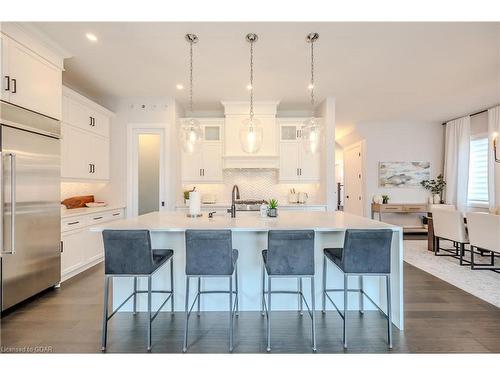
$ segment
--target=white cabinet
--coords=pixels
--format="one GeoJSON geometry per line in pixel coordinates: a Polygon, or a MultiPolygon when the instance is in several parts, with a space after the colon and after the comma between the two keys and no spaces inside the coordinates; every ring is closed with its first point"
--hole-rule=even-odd
{"type": "Polygon", "coordinates": [[[115,209],[104,210],[90,214],[84,214],[76,216],[64,217],[61,221],[61,239],[62,243],[61,266],[61,281],[66,280],[102,261],[104,256],[104,250],[101,232],[91,232],[90,228],[100,223],[113,221],[123,218],[125,211],[121,208],[115,209]]]}
{"type": "Polygon", "coordinates": [[[61,127],[61,178],[104,180],[109,179],[110,149],[109,124],[112,113],[76,93],[64,87],[63,106],[63,121],[61,127]]]}
{"type": "Polygon", "coordinates": [[[301,134],[302,136],[301,123],[302,119],[293,119],[280,123],[280,163],[279,178],[280,182],[316,182],[320,181],[320,167],[321,161],[320,152],[312,153],[306,152],[301,142],[301,134]]]}
{"type": "Polygon", "coordinates": [[[207,120],[199,119],[203,127],[204,139],[193,153],[182,152],[182,183],[215,183],[223,181],[223,164],[222,160],[223,146],[222,137],[223,125],[222,127],[223,120],[219,119],[211,119],[207,120]]]}
{"type": "Polygon", "coordinates": [[[2,81],[1,86],[2,100],[57,119],[61,119],[62,95],[62,70],[23,45],[4,34],[1,34],[1,67],[2,81]]]}

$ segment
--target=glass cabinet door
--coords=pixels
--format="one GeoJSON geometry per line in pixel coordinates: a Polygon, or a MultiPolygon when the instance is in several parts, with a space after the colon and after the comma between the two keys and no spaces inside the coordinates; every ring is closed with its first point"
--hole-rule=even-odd
{"type": "Polygon", "coordinates": [[[284,141],[295,141],[298,137],[298,131],[296,126],[294,125],[282,125],[281,128],[281,140],[284,141]]]}
{"type": "Polygon", "coordinates": [[[221,141],[220,126],[206,126],[204,127],[205,133],[204,137],[205,141],[221,141]]]}

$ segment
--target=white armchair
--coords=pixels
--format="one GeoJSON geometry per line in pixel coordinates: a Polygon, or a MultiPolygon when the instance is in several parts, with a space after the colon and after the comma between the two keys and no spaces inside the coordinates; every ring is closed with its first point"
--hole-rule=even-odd
{"type": "Polygon", "coordinates": [[[446,207],[440,208],[434,207],[432,211],[432,215],[434,230],[434,251],[436,256],[451,256],[460,260],[460,265],[465,265],[470,263],[463,259],[466,250],[465,245],[469,243],[469,240],[466,227],[464,221],[464,217],[460,211],[446,207]],[[455,247],[454,251],[449,249],[440,248],[440,239],[452,241],[454,243],[455,247]]]}
{"type": "Polygon", "coordinates": [[[500,268],[495,268],[495,253],[500,255],[500,215],[496,215],[480,212],[469,212],[467,215],[467,225],[469,234],[471,249],[471,269],[479,269],[500,270],[500,268]],[[491,257],[489,264],[479,264],[474,262],[474,250],[475,248],[482,251],[487,249],[490,253],[491,257]]]}

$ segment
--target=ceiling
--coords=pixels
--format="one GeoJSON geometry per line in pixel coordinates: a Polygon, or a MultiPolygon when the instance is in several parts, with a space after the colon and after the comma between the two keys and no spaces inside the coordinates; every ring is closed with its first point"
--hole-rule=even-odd
{"type": "Polygon", "coordinates": [[[220,100],[248,100],[246,85],[249,81],[249,46],[244,37],[250,31],[260,36],[255,46],[255,100],[281,100],[280,110],[308,109],[309,100],[307,86],[309,78],[310,52],[304,37],[313,30],[321,35],[316,45],[316,95],[319,102],[327,96],[335,96],[337,105],[337,124],[346,126],[361,122],[412,121],[434,121],[439,122],[500,103],[500,23],[308,23],[304,22],[210,23],[96,22],[86,23],[42,22],[33,24],[74,56],[65,61],[64,81],[69,85],[97,99],[141,97],[174,97],[183,105],[187,105],[189,47],[183,36],[189,32],[199,35],[199,42],[194,48],[194,88],[195,110],[220,110],[220,100]],[[89,32],[95,34],[99,40],[93,44],[84,35],[89,32]],[[186,88],[180,91],[175,88],[179,82],[186,88]]]}

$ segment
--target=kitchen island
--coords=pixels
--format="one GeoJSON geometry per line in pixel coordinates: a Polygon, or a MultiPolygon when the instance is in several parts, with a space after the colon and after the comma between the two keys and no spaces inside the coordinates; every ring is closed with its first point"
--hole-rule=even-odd
{"type": "MultiPolygon", "coordinates": [[[[170,248],[174,250],[175,311],[184,311],[185,269],[185,247],[184,232],[188,229],[230,229],[233,234],[233,248],[240,250],[238,258],[240,298],[239,305],[241,311],[259,311],[261,300],[261,273],[262,261],[261,250],[267,248],[267,230],[291,230],[306,229],[315,231],[316,299],[316,310],[321,311],[321,291],[323,247],[342,247],[345,229],[392,229],[393,234],[391,262],[392,290],[392,321],[400,329],[404,329],[403,280],[403,247],[402,228],[366,218],[337,211],[335,212],[280,212],[278,218],[261,218],[257,212],[237,213],[237,218],[232,218],[227,214],[222,214],[209,218],[205,215],[198,218],[188,218],[183,212],[155,212],[140,216],[103,224],[92,228],[93,232],[107,229],[122,230],[148,229],[151,233],[153,248],[170,248]]],[[[383,278],[367,276],[364,280],[364,288],[367,294],[385,310],[386,303],[385,290],[385,282],[383,278]]],[[[133,290],[133,278],[114,278],[112,292],[114,307],[118,306],[133,290]]],[[[201,298],[201,308],[205,311],[227,311],[228,297],[223,295],[208,295],[201,298]]],[[[297,310],[297,296],[277,295],[273,299],[273,310],[297,310]]],[[[342,274],[328,261],[328,288],[341,288],[343,284],[342,274]]],[[[153,289],[169,289],[168,266],[156,273],[153,279],[153,289]]],[[[228,288],[228,279],[205,279],[201,287],[206,290],[228,288]]],[[[279,289],[297,290],[297,279],[282,279],[273,281],[279,289]]],[[[353,292],[349,294],[349,309],[357,310],[359,299],[353,292]]],[[[146,298],[138,298],[138,311],[146,311],[146,298]]],[[[358,277],[351,277],[349,281],[349,288],[358,288],[358,277]]],[[[153,308],[158,307],[163,296],[154,296],[153,301],[153,308]]],[[[341,292],[333,300],[342,307],[343,296],[341,292]]],[[[366,299],[365,310],[377,310],[366,299]]],[[[123,307],[123,311],[132,311],[132,301],[123,307]]],[[[140,280],[139,285],[140,289],[146,289],[146,280],[140,280]]],[[[306,283],[303,291],[309,301],[309,288],[306,283]]],[[[332,310],[333,306],[327,304],[327,310],[332,310]]],[[[196,295],[193,284],[192,298],[196,295]]]]}

